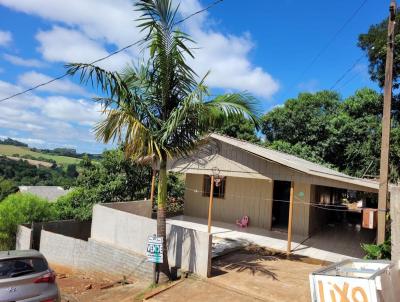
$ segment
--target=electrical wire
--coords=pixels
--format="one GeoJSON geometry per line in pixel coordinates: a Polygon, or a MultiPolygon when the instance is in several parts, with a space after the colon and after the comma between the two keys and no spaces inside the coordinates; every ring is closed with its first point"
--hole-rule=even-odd
{"type": "MultiPolygon", "coordinates": [[[[295,195],[293,202],[296,205],[305,205],[314,207],[320,209],[329,211],[344,212],[349,212],[354,213],[354,211],[349,209],[337,209],[341,205],[327,204],[321,204],[314,201],[315,202],[306,202],[302,201],[296,196],[295,195]]],[[[248,195],[241,195],[225,193],[224,196],[231,196],[237,199],[245,199],[252,200],[257,199],[260,201],[269,201],[285,203],[290,203],[290,200],[286,200],[269,198],[261,198],[261,199],[254,196],[248,195]]],[[[195,189],[187,187],[185,187],[185,190],[191,191],[195,193],[204,194],[203,190],[195,189]]],[[[375,209],[382,212],[386,212],[389,210],[383,209],[375,209]]]]}
{"type": "MultiPolygon", "coordinates": [[[[366,4],[368,0],[364,0],[342,25],[339,28],[331,37],[329,40],[320,50],[313,58],[310,62],[303,70],[300,74],[296,81],[293,83],[296,83],[300,81],[308,71],[316,62],[323,54],[332,44],[340,34],[347,26],[357,15],[365,5],[366,4]]],[[[286,98],[287,93],[286,93],[283,98],[286,98]]]]}
{"type": "MultiPolygon", "coordinates": [[[[61,79],[69,75],[67,72],[63,74],[52,79],[34,86],[22,91],[1,99],[0,98],[0,103],[11,99],[37,89],[41,87],[45,86],[61,79]]],[[[140,41],[135,42],[128,45],[109,54],[101,58],[95,60],[89,63],[88,64],[92,65],[107,59],[113,56],[134,46],[135,45],[140,43],[140,41]]],[[[173,24],[176,25],[184,22],[190,18],[196,15],[204,12],[223,1],[224,0],[217,0],[209,5],[205,8],[195,12],[173,24]]]]}
{"type": "MultiPolygon", "coordinates": [[[[346,70],[335,82],[330,88],[330,90],[333,90],[336,86],[338,84],[353,70],[362,59],[364,56],[365,55],[361,55],[351,66],[351,67],[346,70]]],[[[348,85],[348,82],[347,83],[348,85]]]]}

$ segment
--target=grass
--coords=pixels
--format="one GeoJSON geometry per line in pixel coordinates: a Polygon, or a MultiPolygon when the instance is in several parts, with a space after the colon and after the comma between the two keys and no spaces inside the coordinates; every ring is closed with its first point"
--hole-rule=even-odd
{"type": "Polygon", "coordinates": [[[0,155],[2,155],[11,156],[15,154],[19,154],[19,157],[23,158],[24,155],[30,155],[37,158],[41,157],[44,158],[48,159],[55,160],[59,166],[66,166],[70,164],[78,164],[80,160],[76,158],[64,156],[46,154],[46,153],[35,152],[26,147],[15,146],[11,145],[0,145],[0,155]]]}

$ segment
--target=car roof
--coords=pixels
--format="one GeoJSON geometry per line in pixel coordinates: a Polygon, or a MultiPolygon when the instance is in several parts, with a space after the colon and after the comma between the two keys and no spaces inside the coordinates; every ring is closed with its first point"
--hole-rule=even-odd
{"type": "Polygon", "coordinates": [[[8,251],[0,251],[0,260],[11,259],[20,258],[35,257],[35,258],[39,257],[44,258],[44,256],[39,252],[35,250],[12,250],[8,251]]]}

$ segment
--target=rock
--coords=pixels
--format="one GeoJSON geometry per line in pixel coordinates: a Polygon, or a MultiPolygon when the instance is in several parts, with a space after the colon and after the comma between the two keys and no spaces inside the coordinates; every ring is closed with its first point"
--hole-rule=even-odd
{"type": "Polygon", "coordinates": [[[89,290],[92,289],[93,285],[92,287],[92,284],[89,284],[85,286],[85,290],[89,290]]]}

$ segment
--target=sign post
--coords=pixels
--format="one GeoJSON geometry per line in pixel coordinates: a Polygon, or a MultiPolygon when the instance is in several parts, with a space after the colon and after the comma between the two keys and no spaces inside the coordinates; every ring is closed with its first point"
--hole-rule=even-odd
{"type": "Polygon", "coordinates": [[[147,249],[146,251],[147,261],[154,263],[154,272],[153,281],[155,284],[158,283],[158,265],[159,263],[163,263],[163,237],[158,237],[157,235],[153,235],[148,237],[147,249]]]}

